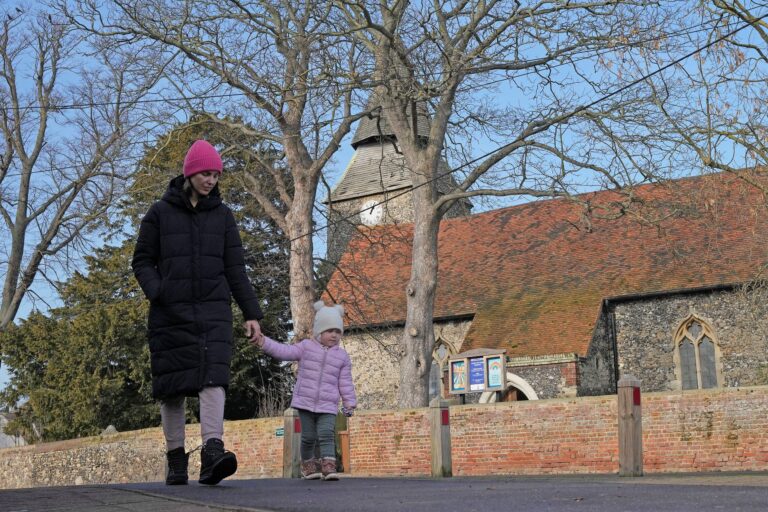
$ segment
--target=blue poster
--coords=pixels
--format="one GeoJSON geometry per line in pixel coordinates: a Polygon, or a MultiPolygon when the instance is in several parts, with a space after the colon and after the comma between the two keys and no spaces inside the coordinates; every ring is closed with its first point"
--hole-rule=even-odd
{"type": "Polygon", "coordinates": [[[470,370],[469,371],[469,387],[470,391],[483,391],[485,386],[484,363],[482,356],[477,358],[470,358],[469,363],[470,370]]]}

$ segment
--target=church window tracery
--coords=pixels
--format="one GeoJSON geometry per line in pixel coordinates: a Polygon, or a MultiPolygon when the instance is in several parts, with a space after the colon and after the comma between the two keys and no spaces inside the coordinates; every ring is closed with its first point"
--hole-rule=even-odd
{"type": "Polygon", "coordinates": [[[720,378],[718,370],[719,356],[719,350],[713,330],[707,322],[695,315],[690,315],[678,327],[675,337],[675,355],[676,371],[682,390],[715,388],[720,386],[720,378]]]}

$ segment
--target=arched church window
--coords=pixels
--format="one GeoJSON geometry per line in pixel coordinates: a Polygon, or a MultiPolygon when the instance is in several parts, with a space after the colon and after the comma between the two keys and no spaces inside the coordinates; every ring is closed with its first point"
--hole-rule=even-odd
{"type": "Polygon", "coordinates": [[[711,326],[705,321],[695,315],[691,315],[680,324],[675,336],[675,353],[676,371],[683,390],[714,388],[719,386],[719,378],[717,368],[719,349],[711,326]]]}
{"type": "Polygon", "coordinates": [[[430,371],[429,384],[429,401],[436,397],[442,396],[442,376],[447,363],[448,358],[455,353],[453,346],[448,342],[438,337],[433,350],[433,358],[430,371]]]}

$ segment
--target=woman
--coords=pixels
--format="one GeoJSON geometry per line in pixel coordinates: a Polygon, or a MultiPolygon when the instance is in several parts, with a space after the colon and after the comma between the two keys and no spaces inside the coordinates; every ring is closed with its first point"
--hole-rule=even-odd
{"type": "Polygon", "coordinates": [[[185,453],[185,396],[199,396],[202,441],[200,484],[215,485],[238,469],[235,454],[225,450],[222,440],[225,393],[228,385],[233,341],[231,302],[232,295],[244,314],[246,335],[253,342],[261,333],[259,321],[262,317],[258,299],[246,275],[241,239],[231,210],[222,203],[217,183],[223,169],[222,160],[213,146],[204,140],[197,140],[185,156],[182,175],[172,180],[161,200],[153,204],[142,220],[132,263],[134,273],[150,304],[148,324],[153,396],[160,401],[163,431],[166,439],[168,468],[166,485],[186,484],[189,453],[185,453]]]}

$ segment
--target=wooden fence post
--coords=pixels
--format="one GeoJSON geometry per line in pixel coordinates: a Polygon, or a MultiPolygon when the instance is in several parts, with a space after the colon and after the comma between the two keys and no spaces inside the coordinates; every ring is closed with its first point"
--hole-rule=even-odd
{"type": "Polygon", "coordinates": [[[433,477],[452,477],[451,443],[449,406],[451,401],[437,398],[430,403],[431,441],[431,472],[433,477]]]}
{"type": "Polygon", "coordinates": [[[643,476],[642,425],[640,380],[630,375],[625,375],[618,381],[618,404],[619,470],[619,476],[643,476]]]}
{"type": "Polygon", "coordinates": [[[284,413],[283,463],[283,478],[298,478],[301,476],[300,469],[300,453],[301,425],[298,411],[292,408],[287,408],[284,413]]]}

